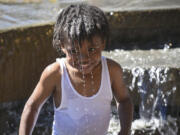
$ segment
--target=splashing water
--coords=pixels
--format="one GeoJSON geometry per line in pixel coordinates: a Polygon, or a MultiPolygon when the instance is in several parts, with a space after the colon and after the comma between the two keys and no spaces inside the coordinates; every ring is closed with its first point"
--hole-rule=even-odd
{"type": "Polygon", "coordinates": [[[177,112],[174,113],[171,107],[176,106],[176,101],[178,92],[177,91],[179,85],[177,84],[179,69],[178,71],[179,66],[178,53],[176,54],[179,50],[167,49],[171,47],[169,44],[164,50],[158,50],[142,51],[138,50],[136,51],[131,51],[116,50],[108,52],[105,52],[102,54],[113,59],[120,63],[123,67],[123,72],[125,72],[125,80],[130,91],[134,94],[132,98],[136,98],[134,103],[139,106],[138,116],[134,122],[133,120],[132,129],[132,135],[177,135],[179,131],[178,130],[178,111],[176,107],[175,111],[177,112]]]}
{"type": "Polygon", "coordinates": [[[141,102],[139,108],[139,114],[141,119],[139,120],[134,121],[133,126],[132,124],[133,135],[135,131],[135,130],[139,129],[144,130],[149,132],[153,132],[150,134],[154,134],[158,130],[160,135],[167,135],[171,134],[172,135],[176,135],[178,131],[177,122],[176,124],[176,119],[172,118],[170,117],[172,116],[167,116],[167,111],[168,101],[170,101],[170,98],[173,98],[173,94],[177,88],[172,86],[169,90],[165,89],[168,77],[167,71],[168,73],[169,69],[170,68],[164,68],[166,69],[152,67],[149,71],[146,71],[141,68],[133,68],[132,71],[133,77],[132,86],[130,87],[135,87],[135,82],[137,82],[138,92],[140,94],[141,102]]]}
{"type": "Polygon", "coordinates": [[[167,43],[169,44],[164,44],[164,46],[163,50],[165,51],[169,50],[172,46],[172,43],[167,43]]]}

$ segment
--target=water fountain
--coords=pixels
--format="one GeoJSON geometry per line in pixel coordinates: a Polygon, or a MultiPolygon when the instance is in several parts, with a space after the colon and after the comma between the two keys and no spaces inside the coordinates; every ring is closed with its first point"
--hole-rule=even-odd
{"type": "MultiPolygon", "coordinates": [[[[132,127],[132,135],[176,135],[180,134],[180,107],[179,92],[180,86],[178,82],[180,81],[179,59],[180,50],[176,47],[180,47],[179,40],[180,28],[178,23],[180,19],[179,12],[179,1],[175,0],[171,1],[165,0],[163,5],[160,1],[149,1],[139,0],[126,2],[122,0],[120,4],[119,0],[115,0],[110,4],[108,0],[103,3],[95,3],[107,11],[107,16],[110,21],[112,31],[112,46],[107,48],[108,51],[103,52],[103,55],[114,59],[122,65],[124,72],[124,78],[131,93],[135,106],[135,110],[134,121],[132,127]],[[128,50],[130,49],[139,49],[137,50],[128,50]],[[149,50],[151,49],[160,49],[158,50],[149,50]],[[153,23],[156,19],[156,24],[153,23]],[[172,20],[171,15],[174,16],[172,20]]],[[[59,9],[55,2],[45,1],[44,3],[14,4],[4,4],[0,3],[0,8],[3,14],[0,18],[0,58],[0,63],[3,67],[0,67],[0,72],[3,78],[0,78],[0,126],[0,134],[5,134],[12,135],[17,133],[22,108],[25,101],[24,97],[28,96],[35,85],[44,66],[53,61],[56,56],[50,46],[51,42],[52,28],[55,17],[54,15],[59,9]],[[20,76],[14,81],[9,80],[9,78],[14,78],[14,76],[20,76]],[[11,94],[13,89],[20,90],[13,95],[11,94]],[[13,8],[14,15],[7,9],[13,8]],[[48,50],[51,51],[48,56],[44,56],[48,50]],[[24,82],[30,78],[33,78],[31,82],[24,82]],[[39,53],[40,48],[44,50],[43,54],[39,53]],[[31,65],[31,71],[27,66],[31,65]],[[37,65],[42,68],[36,69],[37,65]],[[40,59],[31,60],[37,57],[40,59]],[[24,70],[24,75],[20,72],[24,70]],[[30,76],[29,72],[34,73],[30,76]],[[29,53],[30,50],[35,53],[29,53]],[[17,72],[13,72],[15,68],[17,72]],[[51,21],[49,18],[53,18],[51,21]]],[[[34,134],[49,134],[51,127],[51,123],[52,119],[44,119],[44,115],[47,118],[53,115],[51,103],[52,99],[45,104],[38,121],[34,134]],[[44,126],[48,127],[44,131],[44,126]]],[[[116,110],[112,105],[113,113],[108,135],[116,134],[118,122],[116,114],[116,110]]]]}
{"type": "Polygon", "coordinates": [[[138,112],[137,120],[134,121],[132,127],[132,134],[139,135],[139,134],[164,135],[172,134],[173,135],[178,135],[179,133],[178,129],[179,125],[179,108],[177,107],[179,103],[178,98],[179,92],[177,91],[179,88],[179,84],[175,82],[179,80],[179,69],[175,69],[179,66],[179,60],[177,59],[180,50],[178,49],[166,50],[167,49],[163,50],[139,51],[131,51],[117,50],[109,52],[104,52],[104,56],[105,55],[114,59],[120,63],[124,66],[125,80],[130,91],[132,91],[132,96],[135,104],[138,108],[138,112]]]}

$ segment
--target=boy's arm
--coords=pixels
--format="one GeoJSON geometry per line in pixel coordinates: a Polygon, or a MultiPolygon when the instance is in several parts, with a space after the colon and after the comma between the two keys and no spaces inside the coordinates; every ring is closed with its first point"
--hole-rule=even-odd
{"type": "Polygon", "coordinates": [[[56,72],[59,72],[58,66],[57,66],[54,64],[53,64],[49,66],[44,70],[38,83],[32,94],[26,103],[22,114],[20,124],[19,131],[19,135],[31,135],[35,124],[37,120],[38,115],[41,108],[41,107],[46,100],[52,93],[55,87],[55,81],[56,83],[58,73],[56,72]]]}
{"type": "Polygon", "coordinates": [[[120,65],[115,62],[111,60],[109,60],[109,64],[108,65],[110,73],[111,78],[111,82],[112,86],[113,94],[114,95],[116,100],[118,103],[118,113],[120,120],[121,130],[118,135],[130,135],[131,125],[133,117],[133,107],[130,96],[129,95],[128,91],[123,80],[123,73],[121,68],[120,65]]]}
{"type": "Polygon", "coordinates": [[[121,126],[121,130],[118,135],[130,135],[131,129],[131,125],[133,117],[133,108],[132,103],[130,99],[131,98],[127,98],[126,100],[120,102],[118,106],[118,112],[120,120],[121,126]]]}

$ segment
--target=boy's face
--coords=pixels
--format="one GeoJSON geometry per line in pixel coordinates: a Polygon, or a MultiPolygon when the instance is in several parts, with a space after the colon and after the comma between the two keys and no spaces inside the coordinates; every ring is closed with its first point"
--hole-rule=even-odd
{"type": "Polygon", "coordinates": [[[85,74],[87,74],[91,73],[96,66],[100,63],[101,59],[101,53],[104,48],[105,48],[105,43],[107,43],[100,38],[101,37],[96,36],[94,38],[93,36],[92,42],[90,42],[86,40],[82,41],[81,46],[79,44],[75,44],[74,46],[69,43],[66,43],[65,47],[62,47],[62,51],[66,54],[66,59],[69,65],[70,65],[79,72],[81,72],[85,74]]]}

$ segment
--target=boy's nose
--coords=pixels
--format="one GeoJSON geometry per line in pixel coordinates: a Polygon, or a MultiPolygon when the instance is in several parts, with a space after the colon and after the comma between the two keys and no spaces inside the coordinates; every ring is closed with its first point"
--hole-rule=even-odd
{"type": "Polygon", "coordinates": [[[87,62],[89,59],[89,54],[88,50],[84,49],[86,50],[82,50],[80,53],[80,58],[82,62],[87,62]]]}
{"type": "Polygon", "coordinates": [[[87,53],[81,53],[80,55],[80,59],[83,61],[88,61],[89,57],[89,54],[87,53]]]}

